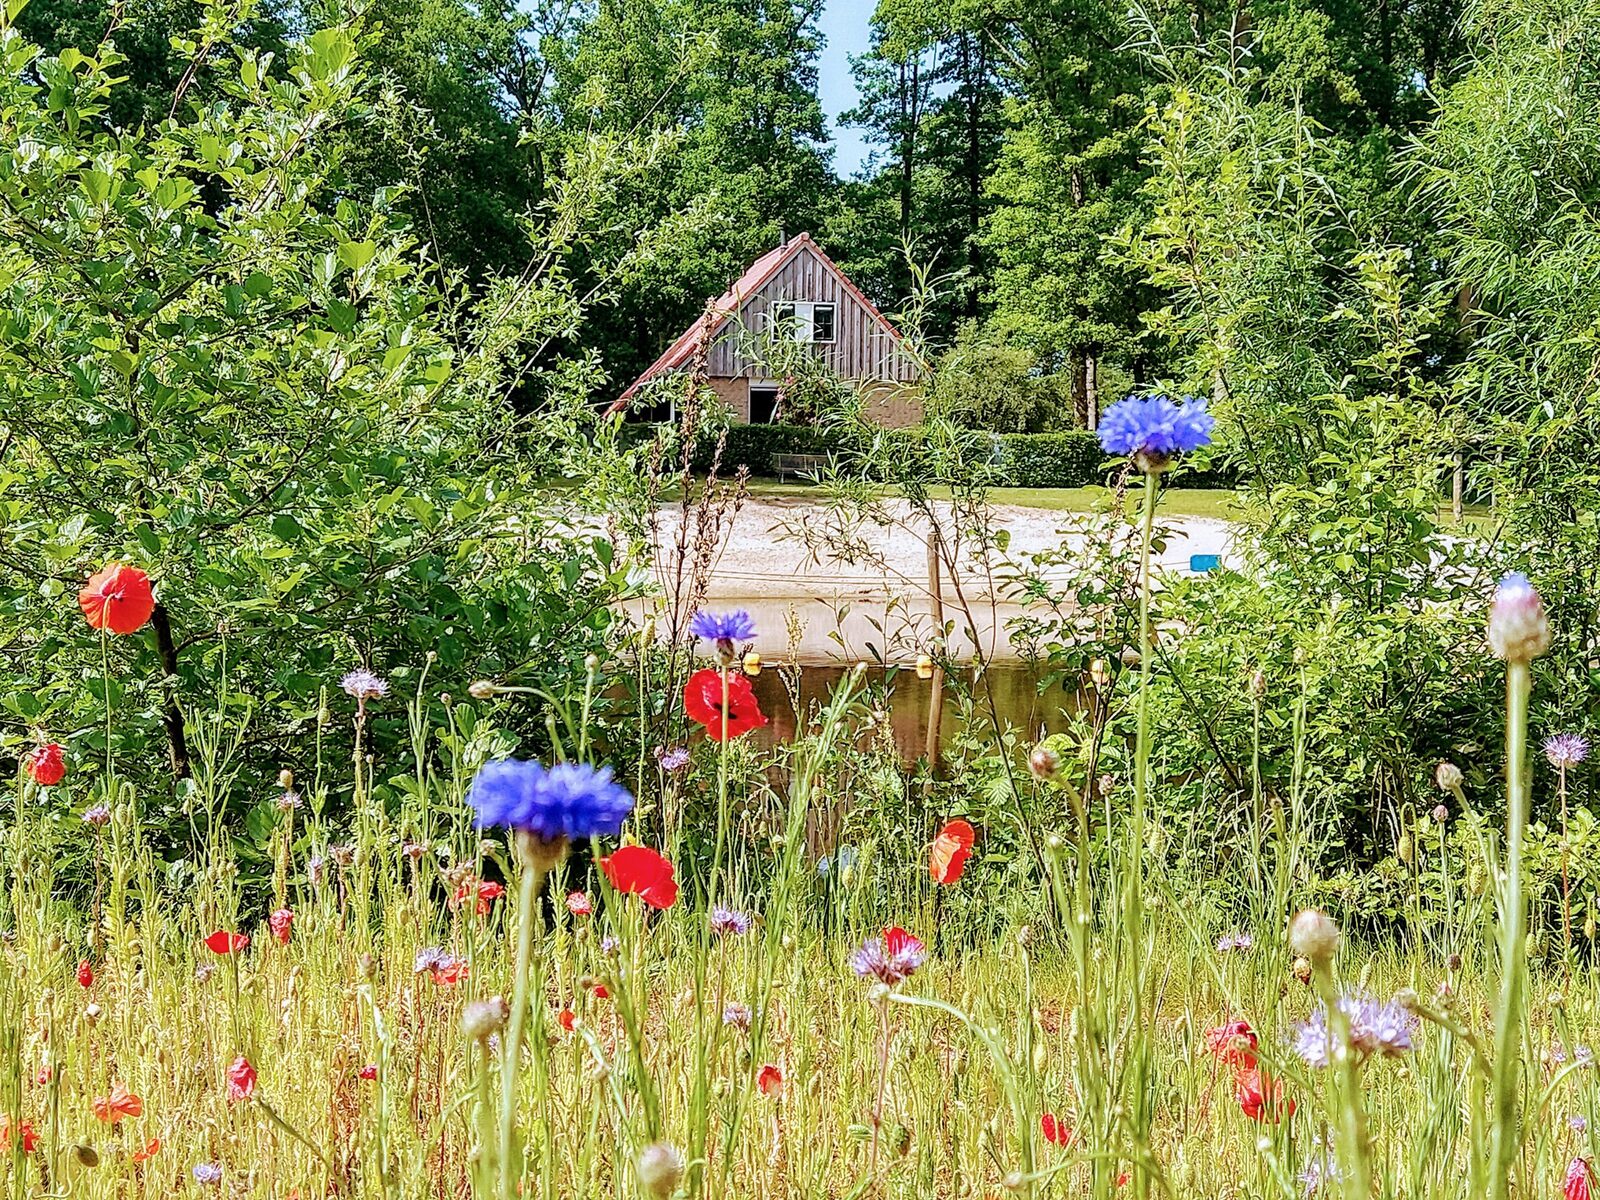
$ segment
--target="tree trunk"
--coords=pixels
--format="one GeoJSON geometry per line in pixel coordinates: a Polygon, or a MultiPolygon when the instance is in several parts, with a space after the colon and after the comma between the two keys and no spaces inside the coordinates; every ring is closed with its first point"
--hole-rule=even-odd
{"type": "Polygon", "coordinates": [[[1091,431],[1097,430],[1098,418],[1097,350],[1092,348],[1085,352],[1084,361],[1084,381],[1086,428],[1091,431]]]}
{"type": "Polygon", "coordinates": [[[190,777],[191,771],[182,711],[178,703],[176,689],[176,677],[178,669],[178,655],[169,615],[163,604],[158,602],[153,611],[151,621],[156,637],[158,652],[164,674],[163,687],[163,722],[168,744],[170,765],[175,779],[181,780],[190,777]]]}

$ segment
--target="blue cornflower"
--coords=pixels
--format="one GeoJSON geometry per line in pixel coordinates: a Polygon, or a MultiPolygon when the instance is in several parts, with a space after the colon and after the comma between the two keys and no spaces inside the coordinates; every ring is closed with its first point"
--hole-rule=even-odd
{"type": "MultiPolygon", "coordinates": [[[[1418,1019],[1397,1000],[1382,1002],[1361,994],[1346,994],[1337,1001],[1339,1009],[1349,1022],[1351,1046],[1359,1062],[1375,1056],[1398,1056],[1413,1049],[1412,1036],[1418,1024],[1418,1019]]],[[[1311,1067],[1325,1067],[1331,1062],[1334,1048],[1326,1007],[1320,1007],[1295,1032],[1294,1050],[1311,1067]]]]}
{"type": "Polygon", "coordinates": [[[747,641],[753,638],[756,632],[755,624],[749,612],[741,609],[725,613],[716,613],[705,610],[698,611],[691,621],[689,631],[694,636],[714,643],[721,642],[747,641]]]}
{"type": "Polygon", "coordinates": [[[617,834],[635,802],[631,794],[613,780],[610,768],[564,762],[548,769],[535,761],[504,759],[484,765],[468,790],[467,801],[477,811],[476,824],[480,829],[502,826],[537,836],[548,842],[577,837],[617,834]]]}
{"type": "Polygon", "coordinates": [[[223,1175],[222,1167],[214,1163],[204,1162],[194,1165],[191,1173],[196,1183],[205,1186],[214,1186],[221,1182],[223,1175]]]}
{"type": "Polygon", "coordinates": [[[1130,396],[1109,408],[1100,418],[1098,436],[1102,447],[1107,453],[1132,457],[1141,470],[1151,474],[1164,470],[1178,454],[1190,452],[1210,443],[1214,419],[1207,412],[1204,400],[1187,400],[1177,403],[1160,394],[1130,396]]]}

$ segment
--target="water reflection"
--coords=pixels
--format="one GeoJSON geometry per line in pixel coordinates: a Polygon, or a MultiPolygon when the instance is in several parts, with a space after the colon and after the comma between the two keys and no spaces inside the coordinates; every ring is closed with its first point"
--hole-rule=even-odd
{"type": "MultiPolygon", "coordinates": [[[[1029,665],[1010,663],[989,667],[985,677],[1002,724],[1014,726],[1031,738],[1065,730],[1076,696],[1055,682],[1042,695],[1039,690],[1039,674],[1029,665]]],[[[899,669],[888,683],[889,673],[873,667],[868,674],[878,692],[889,686],[889,713],[895,746],[908,765],[925,752],[933,685],[911,670],[899,669]]],[[[769,667],[751,681],[763,712],[769,717],[769,724],[751,735],[764,748],[786,743],[795,739],[798,722],[795,704],[783,672],[769,667]]],[[[839,665],[808,665],[790,669],[798,674],[798,709],[814,716],[850,668],[839,665]]],[[[961,705],[956,685],[970,692],[972,673],[967,672],[964,679],[946,681],[940,733],[942,745],[957,731],[961,705]]],[[[987,721],[987,704],[980,686],[979,707],[987,721]]]]}

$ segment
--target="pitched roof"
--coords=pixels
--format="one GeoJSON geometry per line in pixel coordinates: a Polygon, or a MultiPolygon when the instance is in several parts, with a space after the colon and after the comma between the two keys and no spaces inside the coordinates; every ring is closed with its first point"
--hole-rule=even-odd
{"type": "Polygon", "coordinates": [[[831,272],[837,277],[850,295],[865,308],[900,346],[906,343],[896,329],[807,234],[802,233],[756,259],[725,293],[709,304],[700,317],[673,342],[618,398],[607,410],[608,416],[624,408],[645,383],[662,374],[685,367],[691,360],[703,338],[708,343],[755,292],[771,279],[788,261],[807,248],[831,272]]]}

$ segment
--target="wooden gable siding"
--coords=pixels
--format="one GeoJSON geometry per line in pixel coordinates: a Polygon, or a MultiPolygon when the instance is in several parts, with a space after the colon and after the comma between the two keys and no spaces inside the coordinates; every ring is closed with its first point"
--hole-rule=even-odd
{"type": "Polygon", "coordinates": [[[789,260],[742,304],[737,315],[720,330],[710,350],[708,374],[714,377],[768,378],[765,364],[759,361],[758,346],[767,335],[767,318],[772,303],[785,300],[835,304],[835,342],[810,346],[838,377],[849,380],[880,380],[911,384],[919,378],[922,370],[915,357],[902,348],[877,317],[806,247],[789,260]]]}

